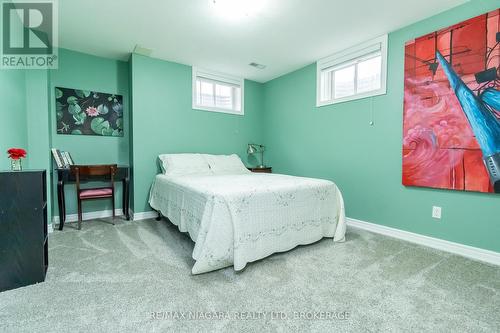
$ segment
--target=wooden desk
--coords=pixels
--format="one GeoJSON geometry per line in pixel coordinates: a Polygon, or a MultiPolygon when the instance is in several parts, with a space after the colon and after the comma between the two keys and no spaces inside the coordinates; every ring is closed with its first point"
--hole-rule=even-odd
{"type": "MultiPolygon", "coordinates": [[[[62,230],[66,219],[66,213],[64,189],[65,183],[74,183],[76,180],[75,175],[71,173],[70,169],[56,169],[58,180],[58,190],[57,192],[58,196],[59,218],[59,230],[62,230]]],[[[130,170],[129,166],[123,165],[118,165],[116,173],[114,177],[115,181],[121,181],[123,185],[122,210],[127,220],[130,220],[129,209],[129,184],[130,170]]],[[[109,181],[109,177],[105,179],[93,176],[95,177],[81,177],[81,181],[109,181]]]]}

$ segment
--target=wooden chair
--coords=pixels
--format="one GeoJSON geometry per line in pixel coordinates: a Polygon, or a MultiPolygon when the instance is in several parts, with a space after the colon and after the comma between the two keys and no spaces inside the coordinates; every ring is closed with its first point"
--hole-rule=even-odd
{"type": "Polygon", "coordinates": [[[75,165],[71,166],[71,172],[75,175],[77,192],[78,212],[78,230],[81,230],[82,214],[82,203],[84,200],[103,199],[112,198],[112,215],[114,221],[115,215],[115,203],[114,196],[115,192],[114,183],[114,177],[117,167],[116,163],[111,165],[75,165]],[[109,186],[94,188],[81,188],[80,185],[81,180],[95,180],[110,181],[109,186]]]}

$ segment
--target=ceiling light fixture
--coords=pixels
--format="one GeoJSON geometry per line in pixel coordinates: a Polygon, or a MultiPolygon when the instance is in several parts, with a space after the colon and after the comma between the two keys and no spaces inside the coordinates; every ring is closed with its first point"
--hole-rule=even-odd
{"type": "Polygon", "coordinates": [[[266,4],[266,0],[211,0],[216,11],[218,15],[227,19],[232,20],[240,20],[245,18],[254,16],[263,10],[266,4]]]}

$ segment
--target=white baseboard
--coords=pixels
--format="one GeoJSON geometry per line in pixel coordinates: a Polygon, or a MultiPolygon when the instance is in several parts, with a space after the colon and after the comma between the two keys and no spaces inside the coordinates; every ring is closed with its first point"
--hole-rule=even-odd
{"type": "Polygon", "coordinates": [[[134,213],[132,210],[131,212],[131,216],[132,220],[136,221],[141,220],[153,218],[155,218],[159,215],[158,214],[156,211],[140,212],[134,213]]]}
{"type": "Polygon", "coordinates": [[[348,226],[369,231],[391,237],[426,246],[465,257],[500,266],[500,253],[457,243],[418,234],[397,229],[385,226],[350,218],[346,219],[348,226]]]}
{"type": "MultiPolygon", "coordinates": [[[[112,216],[112,210],[101,210],[103,211],[98,211],[83,213],[82,219],[87,220],[103,218],[107,218],[112,216]]],[[[156,211],[141,212],[135,213],[130,209],[129,213],[130,213],[131,220],[137,221],[146,219],[155,218],[159,215],[156,211]]],[[[66,222],[74,222],[78,221],[78,214],[70,214],[66,216],[66,222]]],[[[53,224],[59,224],[59,216],[53,216],[52,223],[49,227],[49,232],[53,232],[53,224]]],[[[122,216],[123,212],[122,209],[115,209],[115,216],[122,216]]]]}
{"type": "MultiPolygon", "coordinates": [[[[96,219],[103,218],[111,217],[112,215],[112,210],[103,210],[101,211],[97,211],[93,212],[83,213],[82,218],[84,220],[96,219]]],[[[70,214],[66,216],[66,218],[65,222],[73,222],[78,221],[78,214],[70,214]]],[[[123,215],[123,210],[121,209],[115,209],[115,216],[119,216],[123,215]]],[[[53,216],[52,220],[53,224],[59,224],[59,216],[53,216]]]]}

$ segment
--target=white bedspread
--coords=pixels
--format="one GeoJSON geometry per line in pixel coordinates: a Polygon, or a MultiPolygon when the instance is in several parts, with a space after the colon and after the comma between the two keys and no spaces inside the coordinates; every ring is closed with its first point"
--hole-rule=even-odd
{"type": "Polygon", "coordinates": [[[344,241],[345,231],[345,214],[342,196],[336,185],[331,181],[274,174],[262,174],[253,173],[240,175],[178,176],[157,175],[151,190],[149,202],[152,208],[159,211],[183,232],[187,232],[195,243],[193,258],[197,261],[191,270],[194,275],[233,265],[235,270],[242,270],[247,263],[261,259],[273,253],[290,250],[298,245],[312,243],[324,237],[333,237],[336,242],[344,241]]]}

